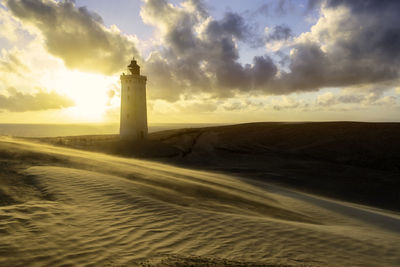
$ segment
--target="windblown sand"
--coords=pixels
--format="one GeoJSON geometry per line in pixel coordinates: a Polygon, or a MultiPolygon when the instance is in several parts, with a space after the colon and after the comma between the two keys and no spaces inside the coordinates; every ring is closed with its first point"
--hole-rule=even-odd
{"type": "Polygon", "coordinates": [[[400,266],[400,216],[395,213],[323,198],[251,180],[220,174],[173,167],[154,162],[115,157],[107,155],[2,138],[0,142],[1,176],[0,193],[3,200],[0,209],[0,266],[58,266],[65,265],[122,266],[126,265],[185,266],[189,265],[210,266],[294,265],[303,266],[400,266]]]}

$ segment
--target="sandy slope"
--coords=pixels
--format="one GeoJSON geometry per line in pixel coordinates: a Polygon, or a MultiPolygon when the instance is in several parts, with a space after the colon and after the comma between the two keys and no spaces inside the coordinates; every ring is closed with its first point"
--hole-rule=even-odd
{"type": "Polygon", "coordinates": [[[10,179],[14,173],[20,179],[29,179],[39,193],[30,197],[16,196],[17,188],[3,181],[0,185],[4,199],[12,199],[0,207],[0,266],[29,265],[57,266],[62,264],[125,265],[146,264],[161,265],[192,264],[217,266],[224,265],[266,264],[336,266],[400,266],[400,216],[393,213],[321,198],[258,182],[224,175],[179,168],[152,162],[130,159],[3,138],[0,142],[0,154],[3,169],[1,179],[10,179]]]}
{"type": "Polygon", "coordinates": [[[165,163],[191,168],[228,173],[236,176],[241,175],[280,184],[289,187],[351,202],[388,209],[400,212],[400,197],[398,189],[400,185],[400,123],[331,122],[308,122],[300,123],[264,122],[212,127],[179,129],[150,133],[146,142],[133,143],[121,140],[118,135],[65,136],[48,138],[36,138],[37,141],[68,147],[126,156],[161,160],[165,163]]]}

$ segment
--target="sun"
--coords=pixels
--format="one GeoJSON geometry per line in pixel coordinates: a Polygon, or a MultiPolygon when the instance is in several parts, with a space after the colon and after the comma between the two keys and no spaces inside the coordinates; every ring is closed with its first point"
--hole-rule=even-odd
{"type": "Polygon", "coordinates": [[[115,90],[120,87],[118,77],[116,76],[105,76],[103,75],[65,69],[52,74],[44,78],[48,88],[53,88],[59,93],[68,97],[74,101],[75,106],[67,109],[66,113],[70,118],[71,120],[83,122],[100,122],[104,121],[104,116],[108,109],[118,106],[119,101],[111,101],[110,96],[110,90],[115,90]]]}

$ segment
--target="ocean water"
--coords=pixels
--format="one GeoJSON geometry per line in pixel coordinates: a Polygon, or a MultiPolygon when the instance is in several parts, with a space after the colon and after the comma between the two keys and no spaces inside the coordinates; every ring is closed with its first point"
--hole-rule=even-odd
{"type": "MultiPolygon", "coordinates": [[[[0,124],[0,135],[3,136],[30,137],[48,137],[65,136],[88,135],[117,134],[119,133],[119,123],[113,124],[0,124]]],[[[163,124],[149,124],[149,132],[153,132],[173,129],[186,128],[194,128],[219,125],[217,124],[186,124],[182,123],[172,124],[167,123],[163,124]]]]}

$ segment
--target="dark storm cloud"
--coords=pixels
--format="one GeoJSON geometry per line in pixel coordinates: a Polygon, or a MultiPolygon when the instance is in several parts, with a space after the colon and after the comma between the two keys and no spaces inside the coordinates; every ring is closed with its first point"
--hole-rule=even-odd
{"type": "Polygon", "coordinates": [[[55,92],[47,92],[40,90],[35,94],[26,94],[19,92],[12,88],[8,89],[8,96],[0,95],[0,110],[5,110],[13,112],[36,111],[42,110],[55,109],[59,109],[69,107],[74,105],[74,102],[64,96],[60,95],[55,92]]]}
{"type": "Polygon", "coordinates": [[[101,17],[97,14],[84,7],[76,7],[74,1],[68,0],[57,2],[50,0],[7,0],[6,4],[13,14],[25,23],[31,24],[38,28],[42,34],[44,38],[47,50],[52,54],[62,59],[67,67],[87,71],[111,74],[121,69],[121,62],[127,62],[132,55],[137,53],[135,48],[132,42],[118,32],[105,28],[101,17]]]}
{"type": "MultiPolygon", "coordinates": [[[[189,97],[201,93],[208,93],[216,97],[230,97],[237,93],[257,92],[283,95],[295,92],[316,91],[322,88],[373,85],[384,83],[393,83],[399,80],[400,60],[400,1],[389,1],[355,0],[351,1],[329,0],[309,0],[307,8],[314,9],[320,6],[321,16],[318,21],[310,31],[296,37],[288,26],[282,25],[273,26],[266,37],[254,30],[255,26],[252,21],[235,12],[227,12],[221,19],[214,19],[208,12],[207,6],[200,0],[186,0],[177,5],[170,4],[168,0],[145,0],[140,14],[145,22],[157,28],[160,35],[159,42],[147,58],[141,62],[144,72],[149,78],[150,97],[175,101],[183,97],[189,97]],[[242,64],[238,47],[253,47],[255,40],[263,39],[263,44],[268,46],[268,42],[284,42],[287,48],[276,52],[273,56],[263,55],[255,56],[250,64],[242,64]]],[[[100,16],[84,8],[77,8],[72,1],[57,2],[49,0],[7,0],[7,6],[20,20],[34,25],[42,32],[48,51],[54,55],[62,58],[68,67],[111,74],[125,66],[132,54],[137,53],[132,42],[118,32],[105,28],[100,16]]],[[[262,7],[264,11],[286,13],[292,11],[294,1],[282,0],[262,7]]]]}
{"type": "Polygon", "coordinates": [[[177,100],[180,93],[208,92],[221,97],[229,97],[234,89],[245,90],[251,90],[264,84],[276,74],[277,69],[270,57],[255,57],[252,65],[243,65],[239,63],[238,41],[252,43],[252,29],[240,14],[228,12],[219,20],[212,19],[201,1],[188,1],[184,3],[192,8],[187,9],[172,7],[164,0],[147,0],[141,12],[143,20],[163,30],[163,50],[151,54],[145,65],[146,72],[163,84],[163,91],[167,88],[169,92],[168,96],[160,90],[154,95],[166,97],[170,100],[177,100]],[[196,28],[201,28],[201,31],[196,31],[196,28]]]}
{"type": "MultiPolygon", "coordinates": [[[[293,92],[316,91],[325,87],[339,87],[381,83],[398,79],[399,71],[399,28],[400,23],[394,2],[384,1],[377,11],[373,9],[374,5],[368,5],[361,11],[345,5],[349,11],[345,12],[340,9],[345,4],[329,2],[322,4],[323,20],[316,24],[312,31],[294,40],[289,57],[280,52],[281,64],[288,68],[279,70],[275,62],[268,56],[255,56],[252,64],[244,65],[239,62],[238,41],[250,43],[254,33],[240,14],[228,13],[220,20],[212,19],[201,1],[186,1],[192,8],[188,9],[171,6],[164,0],[147,0],[141,13],[148,22],[156,26],[163,25],[163,49],[151,55],[146,65],[150,75],[166,86],[169,94],[158,91],[156,95],[173,100],[178,99],[180,94],[194,94],[198,92],[208,92],[220,97],[228,97],[238,90],[243,92],[260,91],[269,94],[289,94],[293,92]],[[381,18],[387,15],[387,21],[381,18]]],[[[267,42],[286,41],[294,37],[290,28],[284,25],[276,25],[266,38],[267,42]]],[[[278,5],[290,7],[290,1],[280,1],[278,5]]],[[[318,5],[316,1],[309,5],[318,5]]]]}
{"type": "Polygon", "coordinates": [[[271,33],[268,34],[266,38],[267,42],[272,41],[276,41],[287,40],[293,36],[292,30],[287,26],[285,25],[279,25],[275,26],[271,32],[271,33]]]}
{"type": "MultiPolygon", "coordinates": [[[[327,0],[327,6],[329,7],[336,8],[340,6],[345,6],[351,8],[352,12],[357,13],[382,11],[387,9],[389,7],[393,8],[400,7],[400,5],[399,1],[395,0],[350,0],[352,1],[346,0],[327,0]]],[[[399,9],[395,10],[393,11],[399,11],[397,10],[399,9]]]]}
{"type": "Polygon", "coordinates": [[[283,74],[281,79],[277,80],[273,93],[289,93],[295,91],[302,91],[317,90],[324,87],[334,87],[351,86],[367,84],[375,84],[399,80],[400,54],[400,1],[327,1],[323,9],[326,15],[322,23],[317,23],[313,31],[294,44],[290,59],[289,72],[283,74]],[[349,12],[344,12],[342,8],[346,8],[349,12]]]}
{"type": "Polygon", "coordinates": [[[229,12],[224,15],[221,21],[213,21],[209,24],[207,29],[207,33],[211,38],[215,38],[220,35],[226,35],[235,37],[239,39],[244,39],[250,35],[250,31],[249,26],[245,23],[244,18],[240,15],[236,13],[229,12]]]}
{"type": "Polygon", "coordinates": [[[398,64],[400,60],[400,1],[394,0],[355,0],[351,1],[329,0],[327,3],[327,7],[336,8],[343,6],[349,8],[353,14],[353,16],[357,16],[361,25],[365,23],[365,27],[355,34],[353,40],[340,45],[345,46],[351,51],[354,58],[359,58],[370,53],[372,57],[386,63],[394,63],[398,64]]]}
{"type": "Polygon", "coordinates": [[[271,81],[275,76],[278,70],[276,66],[270,57],[266,56],[258,56],[253,58],[253,65],[250,67],[249,71],[252,77],[252,80],[253,84],[252,88],[262,88],[262,87],[267,85],[269,81],[271,81]]]}

